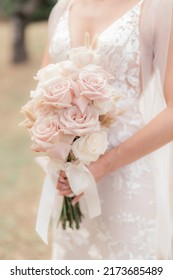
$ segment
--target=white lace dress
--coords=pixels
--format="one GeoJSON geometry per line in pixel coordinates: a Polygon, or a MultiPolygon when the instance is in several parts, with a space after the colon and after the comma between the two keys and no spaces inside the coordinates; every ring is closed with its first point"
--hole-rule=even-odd
{"type": "MultiPolygon", "coordinates": [[[[98,185],[98,190],[101,202],[102,214],[98,217],[93,219],[89,219],[85,210],[85,202],[83,198],[81,200],[81,206],[85,215],[83,223],[80,230],[62,230],[60,226],[57,230],[56,224],[53,225],[53,259],[137,259],[157,259],[157,255],[155,242],[156,226],[156,209],[154,185],[152,173],[150,165],[149,157],[145,157],[122,168],[104,178],[98,185]]],[[[139,108],[140,82],[140,53],[139,24],[142,0],[120,18],[114,22],[99,35],[97,50],[102,58],[102,63],[107,70],[114,75],[115,79],[113,84],[118,93],[122,94],[122,98],[119,102],[118,106],[126,111],[124,114],[119,116],[114,126],[109,129],[109,140],[110,148],[118,145],[137,132],[144,124],[139,108]]],[[[50,47],[50,53],[54,62],[60,61],[67,58],[67,52],[71,45],[68,24],[68,11],[67,9],[58,22],[50,47]]]]}

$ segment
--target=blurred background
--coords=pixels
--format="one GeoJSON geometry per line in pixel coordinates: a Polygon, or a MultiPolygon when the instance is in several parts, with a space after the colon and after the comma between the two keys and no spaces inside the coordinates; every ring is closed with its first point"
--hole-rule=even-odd
{"type": "Polygon", "coordinates": [[[20,113],[21,106],[25,104],[29,97],[30,90],[34,88],[36,84],[33,78],[40,66],[46,42],[47,34],[47,20],[49,13],[56,1],[52,0],[1,0],[0,3],[0,260],[45,259],[51,259],[51,248],[42,242],[35,232],[35,223],[38,204],[44,176],[43,172],[34,160],[36,155],[30,149],[31,144],[29,136],[26,130],[17,125],[24,119],[20,113]]]}

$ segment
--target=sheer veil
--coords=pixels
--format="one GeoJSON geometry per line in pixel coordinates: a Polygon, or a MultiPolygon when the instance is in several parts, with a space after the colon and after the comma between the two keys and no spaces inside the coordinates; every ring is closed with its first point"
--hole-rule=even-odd
{"type": "MultiPolygon", "coordinates": [[[[173,0],[143,0],[140,24],[141,63],[142,86],[143,90],[140,100],[140,106],[141,112],[146,123],[156,116],[160,112],[165,108],[166,104],[164,96],[164,83],[167,71],[168,71],[167,65],[173,55],[173,0]]],[[[173,259],[173,249],[172,245],[173,229],[173,175],[171,176],[171,162],[173,164],[173,145],[170,143],[150,155],[153,162],[153,173],[155,174],[157,202],[157,242],[159,259],[173,259]]],[[[50,40],[59,18],[72,0],[59,0],[57,4],[54,7],[49,18],[49,30],[50,40]]],[[[171,86],[173,90],[173,84],[171,86]]]]}
{"type": "MultiPolygon", "coordinates": [[[[146,123],[152,119],[165,108],[166,104],[164,96],[164,83],[166,78],[168,61],[171,60],[171,56],[173,56],[173,18],[172,20],[173,12],[173,0],[144,0],[142,10],[140,27],[142,64],[142,76],[143,90],[140,102],[142,113],[146,123]]],[[[171,143],[151,154],[151,160],[153,160],[153,172],[155,176],[157,201],[157,233],[158,253],[160,259],[173,259],[172,236],[173,238],[173,199],[172,195],[173,189],[173,175],[171,176],[171,165],[173,154],[172,143],[171,143]]],[[[173,88],[171,84],[169,88],[173,88]]]]}

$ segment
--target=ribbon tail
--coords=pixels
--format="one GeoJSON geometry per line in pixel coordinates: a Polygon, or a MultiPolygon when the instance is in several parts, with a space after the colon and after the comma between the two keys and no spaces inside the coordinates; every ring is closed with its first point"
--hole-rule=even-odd
{"type": "MultiPolygon", "coordinates": [[[[36,231],[38,234],[47,245],[48,243],[48,231],[50,220],[51,218],[54,205],[56,193],[56,190],[57,176],[51,174],[47,174],[45,178],[41,195],[40,201],[37,218],[36,221],[36,231]]],[[[63,209],[62,208],[63,199],[60,198],[61,201],[59,201],[59,208],[63,209]]],[[[61,209],[60,212],[58,213],[61,213],[61,209]]]]}
{"type": "Polygon", "coordinates": [[[90,184],[88,188],[86,189],[85,193],[85,197],[87,202],[88,208],[89,217],[92,218],[94,218],[100,215],[101,213],[100,199],[98,195],[97,188],[97,186],[94,178],[90,171],[86,168],[87,170],[90,184]]]}

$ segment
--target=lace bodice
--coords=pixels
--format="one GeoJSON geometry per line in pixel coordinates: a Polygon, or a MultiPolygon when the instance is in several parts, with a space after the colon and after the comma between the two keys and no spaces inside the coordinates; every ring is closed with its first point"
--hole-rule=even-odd
{"type": "MultiPolygon", "coordinates": [[[[62,233],[60,229],[54,229],[53,258],[102,259],[155,259],[154,237],[155,227],[155,204],[152,174],[148,158],[144,158],[140,160],[128,165],[105,177],[98,185],[98,189],[102,207],[102,215],[92,221],[86,218],[83,227],[78,233],[69,231],[62,233]]],[[[124,110],[123,114],[118,116],[114,125],[108,131],[109,148],[116,146],[123,142],[137,132],[144,124],[142,117],[140,113],[138,104],[140,93],[140,52],[139,23],[141,10],[142,0],[141,0],[121,17],[110,25],[102,32],[98,36],[97,51],[101,56],[101,62],[105,69],[115,77],[112,83],[116,90],[122,97],[117,104],[119,108],[124,110]]],[[[60,19],[56,27],[50,46],[50,53],[54,62],[62,61],[68,58],[68,51],[71,46],[71,42],[68,24],[69,11],[67,9],[60,19]]]]}

